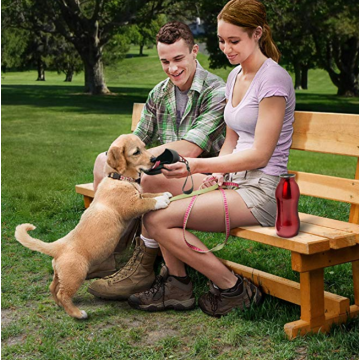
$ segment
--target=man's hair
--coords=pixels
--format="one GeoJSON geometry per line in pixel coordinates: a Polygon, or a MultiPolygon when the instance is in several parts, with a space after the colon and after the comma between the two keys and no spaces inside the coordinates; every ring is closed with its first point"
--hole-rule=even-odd
{"type": "Polygon", "coordinates": [[[191,52],[195,43],[194,40],[193,35],[189,27],[185,24],[181,22],[177,21],[173,21],[168,23],[161,27],[156,37],[156,44],[157,42],[168,44],[172,44],[181,39],[183,39],[188,46],[191,52]]]}

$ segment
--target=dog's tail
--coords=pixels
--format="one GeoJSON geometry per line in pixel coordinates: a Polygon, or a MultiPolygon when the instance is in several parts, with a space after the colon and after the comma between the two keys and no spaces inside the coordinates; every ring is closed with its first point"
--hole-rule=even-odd
{"type": "Polygon", "coordinates": [[[34,251],[37,251],[45,254],[54,257],[56,253],[54,243],[46,243],[38,239],[31,237],[28,233],[28,231],[36,229],[34,225],[27,223],[16,226],[15,238],[24,246],[34,251]]]}

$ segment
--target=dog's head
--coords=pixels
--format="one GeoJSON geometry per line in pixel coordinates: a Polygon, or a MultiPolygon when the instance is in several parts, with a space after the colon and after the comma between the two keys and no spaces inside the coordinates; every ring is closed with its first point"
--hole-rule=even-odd
{"type": "Polygon", "coordinates": [[[130,177],[137,179],[142,170],[149,170],[153,165],[153,157],[151,153],[145,149],[145,144],[136,136],[132,134],[128,134],[126,135],[122,135],[113,142],[110,147],[107,154],[107,163],[105,166],[105,172],[108,174],[112,172],[116,172],[124,176],[130,177]]]}

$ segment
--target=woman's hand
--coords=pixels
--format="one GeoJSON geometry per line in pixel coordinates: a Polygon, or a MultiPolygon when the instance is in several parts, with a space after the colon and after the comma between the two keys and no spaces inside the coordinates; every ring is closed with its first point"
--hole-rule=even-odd
{"type": "MultiPolygon", "coordinates": [[[[178,163],[164,165],[164,168],[161,170],[163,175],[168,179],[172,179],[181,178],[188,176],[188,171],[185,163],[181,162],[176,162],[178,163]]],[[[195,172],[194,165],[195,167],[195,160],[197,159],[192,158],[188,158],[186,159],[190,168],[191,173],[194,174],[195,172]]]]}
{"type": "Polygon", "coordinates": [[[221,187],[224,181],[224,174],[220,173],[213,173],[213,174],[208,176],[204,178],[202,185],[200,187],[201,189],[210,187],[216,184],[220,185],[221,187]]]}

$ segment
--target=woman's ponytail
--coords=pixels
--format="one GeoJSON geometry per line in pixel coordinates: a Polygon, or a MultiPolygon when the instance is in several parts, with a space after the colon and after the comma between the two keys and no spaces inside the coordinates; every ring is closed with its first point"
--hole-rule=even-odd
{"type": "Polygon", "coordinates": [[[263,27],[263,31],[262,36],[260,39],[259,44],[260,48],[264,55],[268,57],[273,59],[275,62],[279,62],[280,57],[280,53],[272,38],[271,31],[270,27],[266,22],[263,27]]]}

